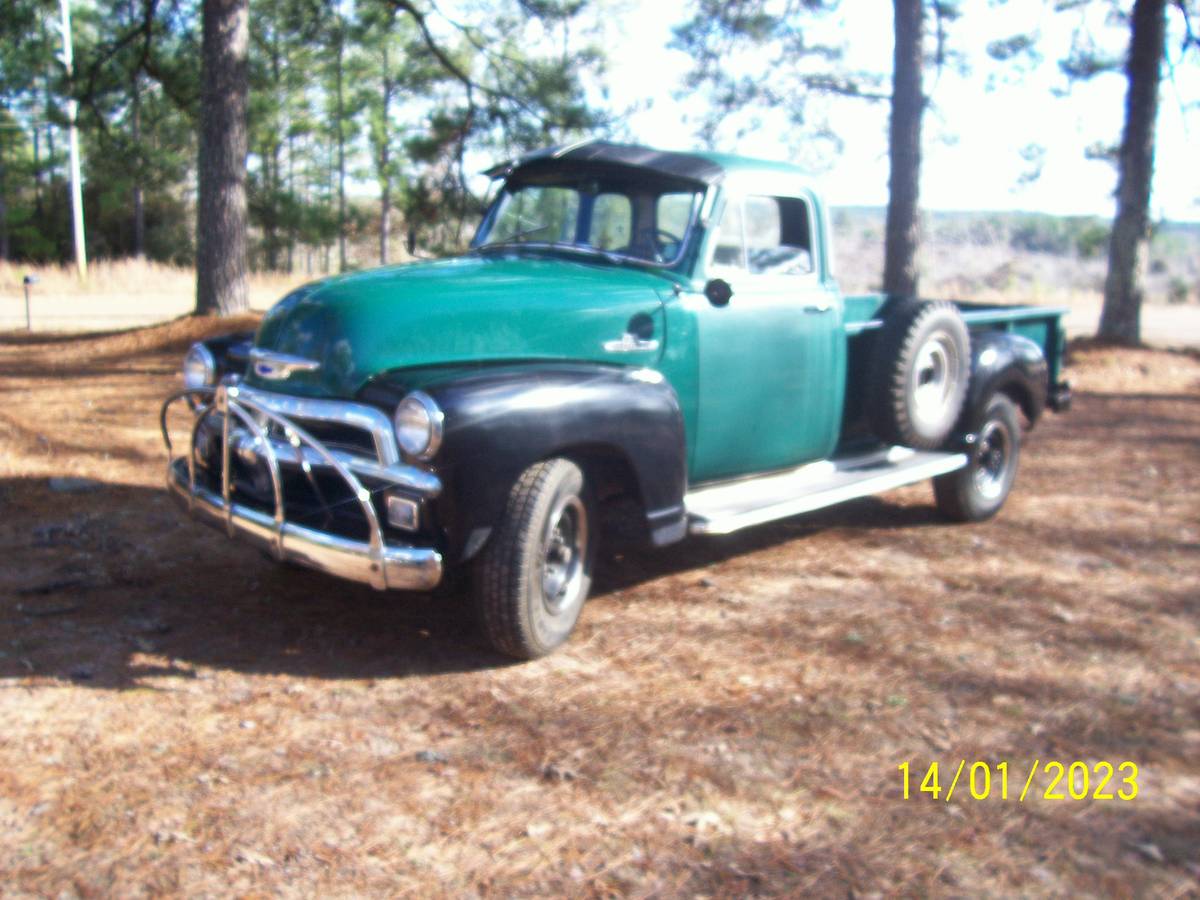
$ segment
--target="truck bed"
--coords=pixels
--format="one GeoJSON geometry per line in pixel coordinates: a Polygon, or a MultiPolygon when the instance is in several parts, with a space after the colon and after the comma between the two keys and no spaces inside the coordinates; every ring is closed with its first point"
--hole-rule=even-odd
{"type": "MultiPolygon", "coordinates": [[[[1048,365],[1051,385],[1059,380],[1065,341],[1065,331],[1061,319],[1069,312],[1066,308],[1029,305],[1024,306],[956,301],[952,300],[962,313],[970,331],[1001,331],[1017,333],[1032,340],[1042,347],[1048,365]]],[[[864,294],[845,296],[843,322],[848,339],[867,334],[883,326],[878,314],[888,297],[882,294],[864,294]]]]}

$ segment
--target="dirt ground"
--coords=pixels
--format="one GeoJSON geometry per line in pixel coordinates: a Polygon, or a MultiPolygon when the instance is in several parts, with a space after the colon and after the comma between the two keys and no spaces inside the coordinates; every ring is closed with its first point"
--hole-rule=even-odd
{"type": "Polygon", "coordinates": [[[0,335],[0,893],[6,896],[191,895],[581,896],[975,894],[1200,896],[1200,361],[1193,355],[1076,346],[1070,363],[1077,408],[1049,418],[1029,435],[1015,494],[998,519],[975,527],[938,521],[927,484],[723,539],[694,540],[664,551],[604,555],[597,588],[571,644],[548,660],[515,666],[480,649],[461,596],[387,596],[275,564],[179,516],[160,487],[165,459],[156,433],[158,400],[178,383],[178,358],[194,336],[221,326],[186,320],[140,332],[96,337],[0,335]],[[1136,800],[1043,800],[1048,779],[1039,774],[1023,803],[1016,796],[1033,761],[1137,763],[1136,800]],[[963,782],[948,803],[943,795],[960,760],[1010,763],[1009,799],[974,800],[963,782]],[[932,760],[942,764],[941,797],[919,793],[917,782],[932,760]],[[897,765],[908,761],[915,776],[906,802],[897,765]]]}

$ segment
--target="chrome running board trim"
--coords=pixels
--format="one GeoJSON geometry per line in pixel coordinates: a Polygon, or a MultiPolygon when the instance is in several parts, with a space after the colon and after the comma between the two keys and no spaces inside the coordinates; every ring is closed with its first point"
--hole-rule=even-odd
{"type": "Polygon", "coordinates": [[[785,472],[705,486],[688,493],[685,500],[692,534],[726,534],[743,528],[816,510],[850,500],[879,493],[958,470],[968,463],[966,454],[912,450],[899,446],[874,453],[813,463],[785,472]]]}

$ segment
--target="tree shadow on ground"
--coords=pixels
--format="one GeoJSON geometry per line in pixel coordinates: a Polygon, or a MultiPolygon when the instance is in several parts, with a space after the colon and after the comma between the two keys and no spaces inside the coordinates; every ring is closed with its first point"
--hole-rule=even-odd
{"type": "MultiPolygon", "coordinates": [[[[0,480],[0,501],[8,510],[0,545],[11,564],[0,580],[0,620],[9,639],[0,648],[0,679],[40,676],[104,688],[138,688],[146,678],[164,675],[187,678],[196,666],[238,671],[329,678],[399,677],[492,668],[513,662],[484,648],[476,631],[466,577],[455,571],[434,594],[386,593],[300,568],[284,566],[185,517],[161,490],[110,484],[84,493],[54,493],[43,479],[0,480]]],[[[781,545],[830,528],[912,528],[937,523],[933,508],[895,506],[870,498],[803,519],[779,523],[720,539],[691,539],[664,549],[626,547],[600,555],[591,603],[602,603],[611,595],[650,580],[718,563],[735,556],[781,545]]]]}

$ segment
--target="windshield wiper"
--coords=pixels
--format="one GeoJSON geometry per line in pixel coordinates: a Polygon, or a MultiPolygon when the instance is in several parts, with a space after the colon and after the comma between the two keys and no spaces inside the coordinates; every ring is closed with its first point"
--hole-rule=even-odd
{"type": "Polygon", "coordinates": [[[501,241],[482,245],[480,246],[502,246],[523,243],[522,239],[530,235],[546,230],[550,227],[548,224],[542,224],[516,233],[501,241]]]}

